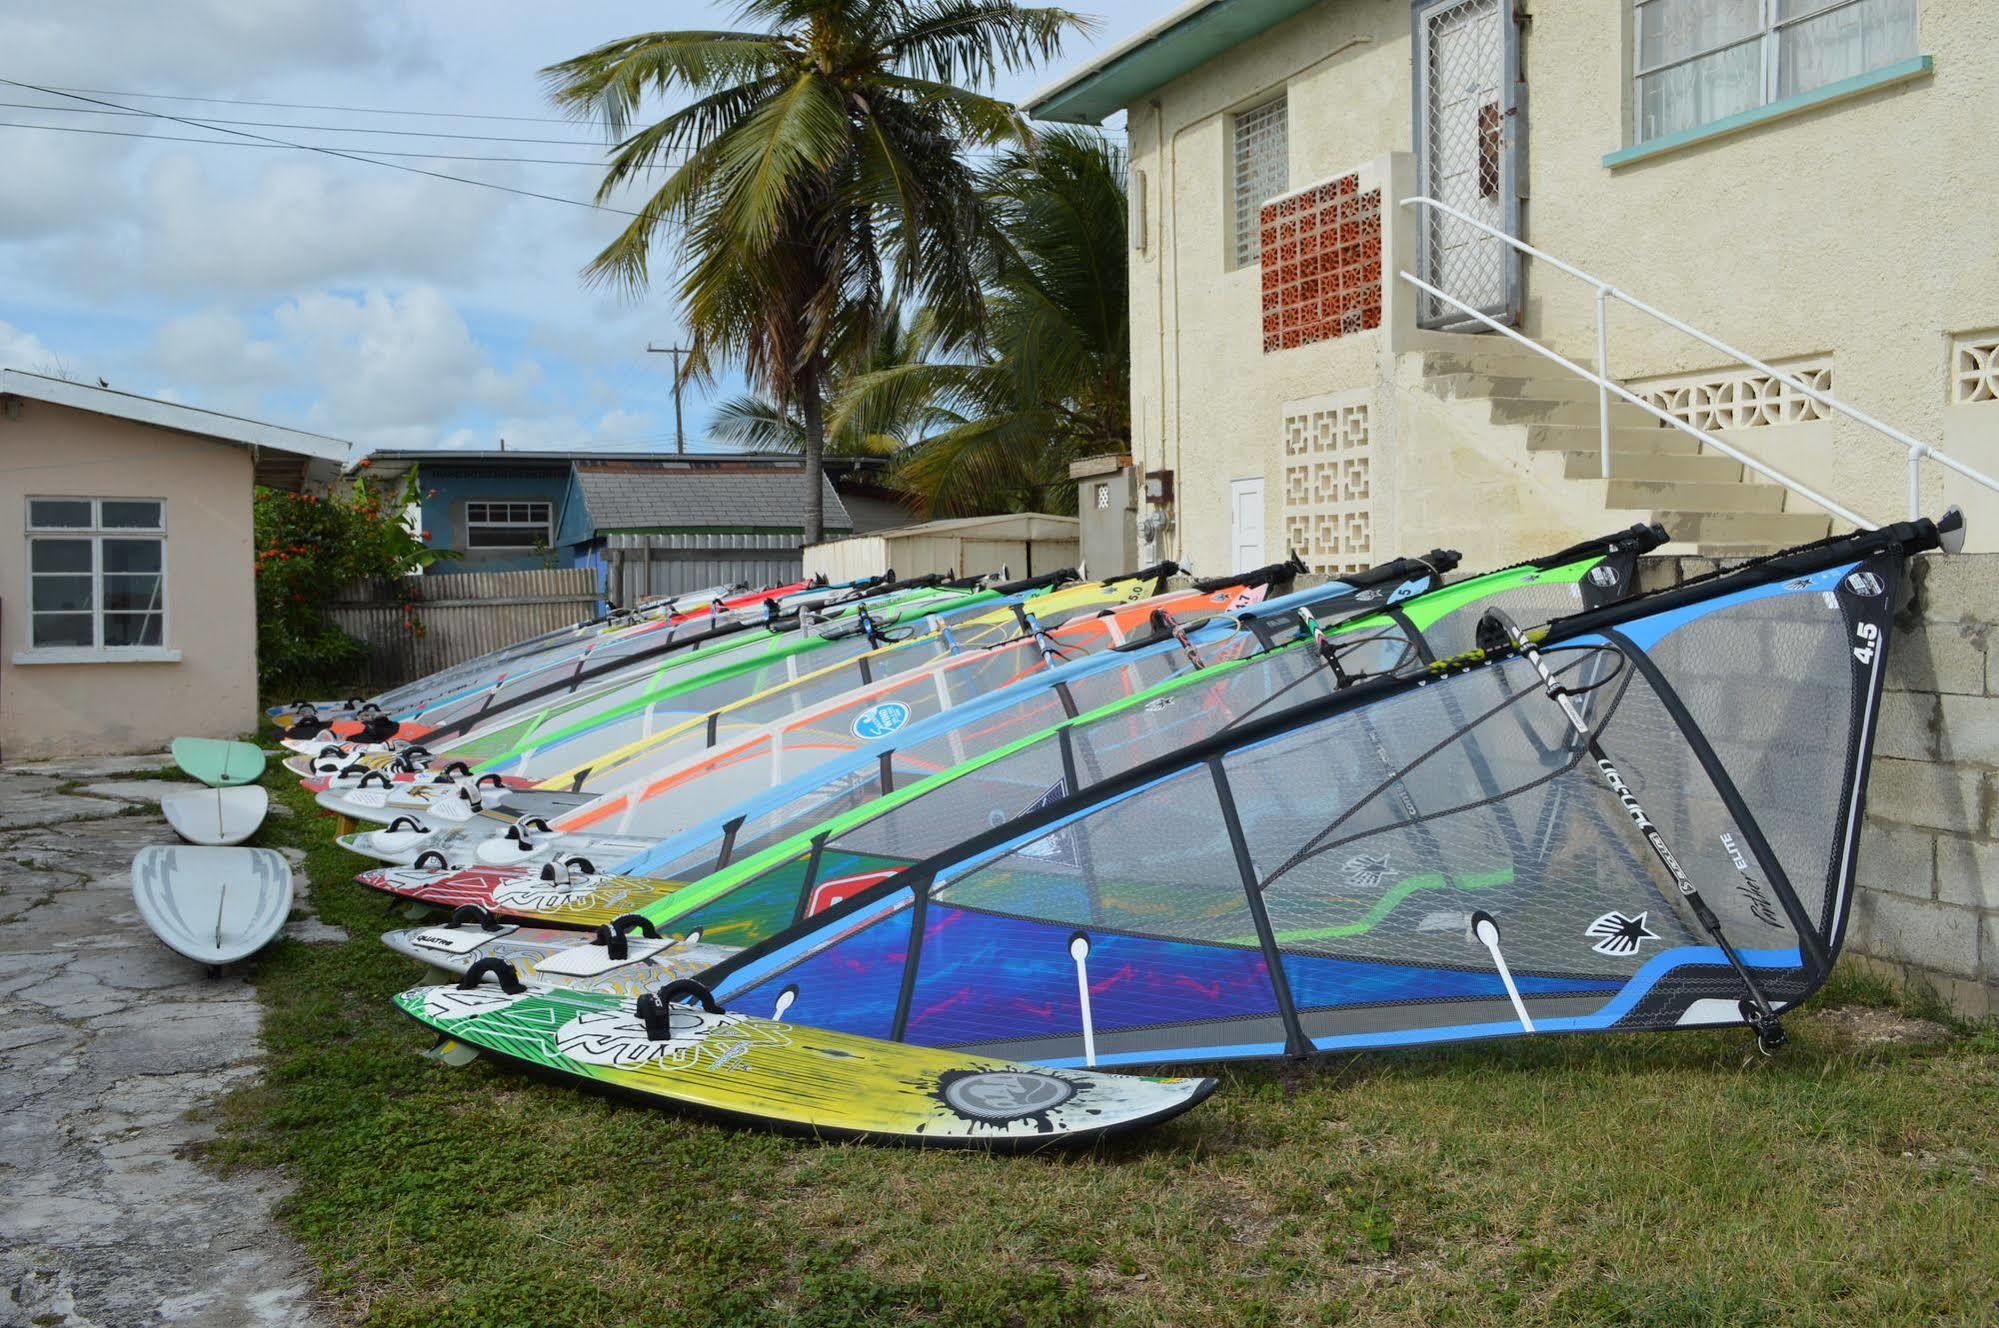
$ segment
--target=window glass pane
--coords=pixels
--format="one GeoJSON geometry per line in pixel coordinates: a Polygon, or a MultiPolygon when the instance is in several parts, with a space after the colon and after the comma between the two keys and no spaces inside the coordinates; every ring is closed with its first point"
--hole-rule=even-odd
{"type": "Polygon", "coordinates": [[[1751,42],[1640,79],[1638,139],[1642,142],[1707,124],[1763,104],[1761,43],[1751,42]]]}
{"type": "Polygon", "coordinates": [[[32,617],[32,644],[36,647],[93,647],[93,620],[90,614],[37,614],[32,617]]]}
{"type": "Polygon", "coordinates": [[[484,526],[469,528],[467,544],[469,548],[532,548],[545,534],[540,528],[531,526],[484,526]]]}
{"type": "MultiPolygon", "coordinates": [[[[1915,0],[1862,0],[1785,27],[1779,31],[1779,96],[1789,96],[1819,88],[1914,57],[1917,53],[1915,0]]],[[[1817,6],[1791,0],[1801,13],[1817,6]]]]}
{"type": "Polygon", "coordinates": [[[1260,216],[1262,203],[1285,192],[1288,187],[1288,117],[1286,100],[1282,98],[1237,115],[1234,127],[1234,171],[1235,253],[1238,267],[1257,262],[1260,256],[1260,216]]]}
{"type": "Polygon", "coordinates": [[[160,607],[162,590],[161,577],[157,574],[117,575],[107,574],[104,578],[104,606],[106,610],[154,610],[160,607]]]}
{"type": "Polygon", "coordinates": [[[87,573],[92,570],[91,553],[91,542],[87,540],[38,539],[30,541],[31,559],[31,570],[38,573],[59,572],[74,572],[87,573]]]}
{"type": "Polygon", "coordinates": [[[488,519],[488,504],[481,502],[467,503],[467,521],[483,521],[488,519]]]}
{"type": "Polygon", "coordinates": [[[93,525],[92,504],[88,499],[37,499],[29,502],[29,523],[32,528],[87,529],[93,525]]]}
{"type": "Polygon", "coordinates": [[[107,539],[103,540],[102,569],[105,573],[130,572],[159,572],[162,564],[162,542],[158,540],[107,539]]]}
{"type": "Polygon", "coordinates": [[[1637,10],[1638,69],[1649,69],[1725,46],[1757,34],[1762,29],[1761,0],[1649,0],[1637,10]]]}
{"type": "Polygon", "coordinates": [[[153,500],[104,499],[100,503],[102,527],[109,529],[136,529],[157,530],[163,528],[163,503],[153,500]]]}
{"type": "Polygon", "coordinates": [[[156,613],[108,613],[104,615],[105,647],[158,646],[162,644],[163,615],[156,613]]]}
{"type": "Polygon", "coordinates": [[[91,592],[93,579],[86,575],[39,575],[31,578],[32,593],[31,608],[36,611],[60,611],[89,610],[92,606],[91,592]]]}

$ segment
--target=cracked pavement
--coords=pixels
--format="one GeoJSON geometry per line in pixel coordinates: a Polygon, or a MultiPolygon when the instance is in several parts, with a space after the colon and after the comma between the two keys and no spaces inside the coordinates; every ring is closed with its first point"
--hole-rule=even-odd
{"type": "MultiPolygon", "coordinates": [[[[272,1214],[285,1186],[271,1173],[213,1174],[187,1155],[215,1134],[211,1106],[219,1095],[260,1072],[260,1006],[239,965],[217,978],[160,944],[138,917],[130,892],[130,860],[143,845],[177,842],[156,808],[160,795],[193,785],[119,777],[172,764],[162,756],[17,767],[0,771],[0,1193],[0,1328],[151,1328],[155,1325],[246,1326],[318,1324],[309,1266],[272,1214]]],[[[296,922],[287,930],[309,940],[345,939],[334,929],[296,922]]]]}

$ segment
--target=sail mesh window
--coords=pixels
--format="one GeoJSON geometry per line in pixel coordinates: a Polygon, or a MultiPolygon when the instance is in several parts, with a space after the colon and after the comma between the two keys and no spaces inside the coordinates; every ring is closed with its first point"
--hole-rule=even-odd
{"type": "Polygon", "coordinates": [[[1233,121],[1233,160],[1234,250],[1236,267],[1248,266],[1260,261],[1261,205],[1288,189],[1288,102],[1282,94],[1274,100],[1237,114],[1233,121]]]}

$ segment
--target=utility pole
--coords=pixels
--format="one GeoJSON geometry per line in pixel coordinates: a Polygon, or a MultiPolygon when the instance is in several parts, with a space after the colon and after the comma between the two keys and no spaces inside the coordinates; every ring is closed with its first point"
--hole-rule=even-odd
{"type": "Polygon", "coordinates": [[[685,454],[685,444],[682,410],[682,393],[683,383],[682,356],[691,354],[691,349],[678,346],[658,347],[648,343],[647,353],[667,353],[673,356],[674,366],[673,389],[675,407],[676,441],[676,453],[685,454]]]}

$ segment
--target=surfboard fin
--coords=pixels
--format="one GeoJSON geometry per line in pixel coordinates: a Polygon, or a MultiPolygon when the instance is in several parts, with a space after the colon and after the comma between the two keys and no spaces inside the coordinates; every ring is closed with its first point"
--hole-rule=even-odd
{"type": "Polygon", "coordinates": [[[425,1059],[454,1068],[461,1068],[476,1060],[478,1055],[476,1048],[446,1036],[440,1036],[433,1046],[418,1053],[425,1059]]]}

